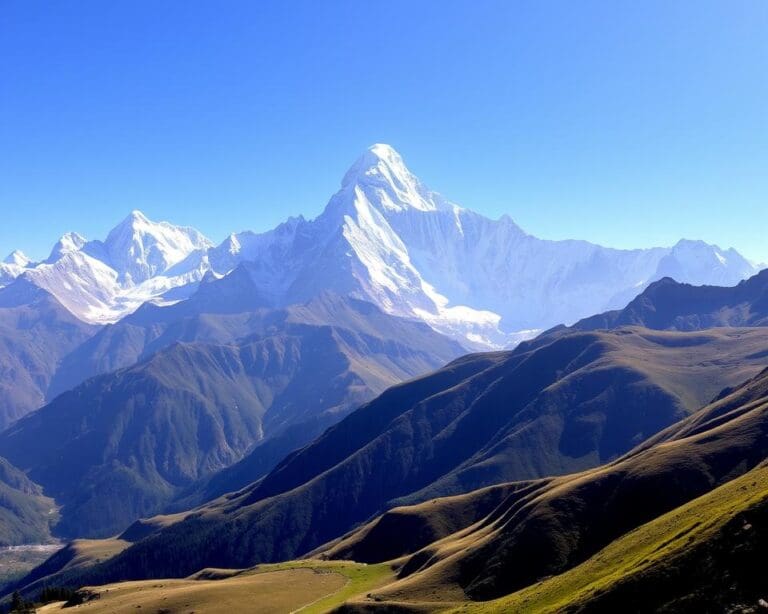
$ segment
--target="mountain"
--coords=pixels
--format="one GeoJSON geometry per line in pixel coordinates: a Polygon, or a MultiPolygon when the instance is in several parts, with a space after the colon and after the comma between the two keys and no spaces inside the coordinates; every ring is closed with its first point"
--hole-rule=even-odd
{"type": "Polygon", "coordinates": [[[20,279],[10,286],[0,289],[0,429],[4,428],[27,413],[43,405],[47,397],[51,383],[63,357],[95,334],[97,327],[85,323],[74,316],[49,293],[24,279],[20,279]]]}
{"type": "Polygon", "coordinates": [[[10,283],[21,274],[29,267],[33,264],[21,251],[17,250],[7,256],[0,264],[0,288],[10,283]]]}
{"type": "Polygon", "coordinates": [[[167,305],[147,303],[115,324],[101,328],[98,333],[64,358],[51,386],[53,392],[65,392],[93,376],[129,366],[176,342],[202,342],[216,344],[229,344],[254,334],[265,335],[274,327],[300,323],[346,326],[373,336],[402,341],[402,333],[413,335],[416,330],[427,348],[434,346],[436,356],[452,358],[462,351],[461,346],[430,332],[425,326],[406,326],[401,318],[393,318],[369,303],[341,297],[330,292],[323,292],[306,302],[277,309],[270,308],[251,278],[247,264],[241,264],[225,277],[206,276],[196,291],[186,300],[167,305]]]}
{"type": "Polygon", "coordinates": [[[44,263],[50,264],[54,263],[69,253],[76,252],[82,249],[87,243],[86,239],[81,235],[75,232],[67,232],[57,242],[52,249],[49,256],[44,263]]]}
{"type": "Polygon", "coordinates": [[[212,246],[211,242],[195,229],[187,227],[178,227],[166,222],[155,223],[150,221],[140,211],[134,210],[123,222],[111,231],[104,242],[92,242],[87,249],[91,253],[103,254],[106,260],[118,274],[118,281],[124,284],[139,284],[171,270],[173,266],[182,263],[193,253],[212,246]]]}
{"type": "Polygon", "coordinates": [[[166,292],[180,286],[195,285],[209,268],[203,260],[205,252],[213,244],[200,233],[192,228],[178,227],[165,222],[151,222],[140,211],[134,211],[111,231],[105,240],[86,241],[81,235],[71,232],[64,235],[52,249],[49,257],[43,262],[21,268],[17,266],[4,277],[5,285],[12,285],[14,279],[22,279],[46,290],[71,312],[83,321],[94,323],[112,322],[133,311],[147,300],[158,299],[166,292]]]}
{"type": "MultiPolygon", "coordinates": [[[[575,585],[575,596],[568,612],[615,613],[617,605],[631,601],[637,611],[683,611],[698,612],[710,610],[746,612],[764,606],[765,586],[761,562],[768,540],[766,529],[768,512],[768,467],[763,463],[757,468],[701,497],[644,525],[634,534],[624,535],[609,546],[602,557],[595,557],[569,572],[564,580],[575,585]],[[589,591],[589,577],[600,577],[601,573],[606,580],[602,591],[589,591]],[[680,536],[680,526],[690,527],[688,535],[680,536]],[[643,564],[645,554],[651,555],[643,564]]],[[[548,598],[555,591],[550,588],[548,598]]]]}
{"type": "Polygon", "coordinates": [[[294,217],[265,233],[244,232],[233,234],[215,247],[196,230],[151,221],[135,210],[102,241],[87,241],[73,233],[64,236],[43,264],[5,265],[0,271],[0,285],[22,276],[50,292],[75,315],[90,323],[116,322],[147,301],[176,301],[190,297],[206,274],[222,277],[243,263],[266,307],[276,308],[305,301],[327,290],[371,302],[389,314],[422,320],[437,330],[477,349],[505,348],[543,329],[623,306],[652,282],[668,275],[692,284],[734,285],[758,270],[735,250],[684,240],[670,248],[627,250],[609,249],[583,241],[547,241],[528,235],[506,215],[495,221],[452,203],[423,185],[391,146],[380,144],[370,147],[345,173],[341,187],[315,220],[294,217]]]}
{"type": "MultiPolygon", "coordinates": [[[[468,612],[549,611],[568,612],[757,611],[765,586],[761,563],[768,538],[768,370],[764,370],[623,456],[603,466],[575,474],[497,485],[460,495],[392,509],[298,561],[220,576],[221,570],[201,570],[199,578],[238,576],[303,568],[323,574],[361,560],[370,571],[394,569],[394,576],[384,573],[376,584],[348,591],[340,613],[456,611],[468,612]]],[[[264,540],[264,515],[280,521],[281,510],[263,506],[259,517],[234,511],[243,493],[235,493],[220,502],[218,510],[204,509],[175,518],[159,518],[137,542],[100,564],[71,569],[50,559],[45,579],[35,572],[29,577],[33,587],[49,584],[77,587],[133,577],[153,577],[153,570],[189,567],[181,560],[191,556],[199,563],[198,544],[210,549],[222,539],[209,533],[201,540],[199,532],[223,514],[232,514],[248,544],[264,540]]],[[[110,592],[139,585],[159,603],[167,589],[156,581],[108,586],[110,592]]],[[[291,518],[280,538],[290,539],[296,526],[291,518]]],[[[222,549],[219,555],[238,560],[235,551],[222,549]]],[[[194,590],[206,592],[212,587],[201,583],[194,590]]],[[[326,480],[326,492],[331,495],[333,484],[326,480]]]]}
{"type": "Polygon", "coordinates": [[[237,261],[256,261],[252,274],[268,300],[291,303],[326,287],[368,299],[391,313],[420,318],[441,332],[473,342],[479,347],[499,347],[532,335],[530,331],[577,320],[585,315],[624,305],[650,282],[673,270],[686,282],[734,284],[757,270],[736,252],[685,240],[671,249],[613,250],[581,241],[545,241],[526,234],[506,215],[496,222],[458,206],[429,190],[408,170],[399,154],[387,145],[374,145],[353,164],[322,214],[313,221],[296,218],[268,233],[235,235],[209,253],[213,269],[225,269],[237,261]]]}
{"type": "Polygon", "coordinates": [[[12,465],[4,458],[0,457],[0,547],[32,543],[42,543],[52,541],[50,528],[57,518],[55,504],[52,499],[44,496],[40,487],[29,480],[24,473],[12,465]]]}
{"type": "Polygon", "coordinates": [[[263,479],[182,516],[169,525],[139,541],[110,563],[108,578],[185,576],[204,567],[244,567],[259,563],[294,558],[338,536],[385,509],[513,480],[523,480],[587,469],[621,456],[640,442],[690,414],[726,387],[740,382],[761,370],[768,341],[768,330],[760,328],[715,330],[699,333],[660,332],[632,328],[613,331],[584,332],[542,337],[513,351],[467,356],[429,375],[394,387],[349,415],[310,444],[290,455],[263,479]],[[183,551],[183,558],[170,554],[183,551]]]}
{"type": "Polygon", "coordinates": [[[584,319],[576,324],[575,329],[590,330],[628,325],[637,325],[659,330],[698,330],[721,326],[768,326],[768,270],[765,270],[733,287],[699,286],[679,283],[670,278],[665,278],[654,283],[622,309],[584,319]]]}
{"type": "Polygon", "coordinates": [[[389,602],[414,603],[498,599],[467,611],[562,611],[566,612],[741,611],[733,606],[757,604],[765,585],[758,571],[762,549],[768,541],[765,521],[768,507],[768,370],[611,464],[583,473],[525,483],[503,485],[457,497],[394,510],[317,553],[325,558],[352,558],[372,563],[398,557],[399,580],[370,595],[384,612],[389,602]]]}
{"type": "MultiPolygon", "coordinates": [[[[189,490],[196,482],[249,455],[251,466],[266,474],[285,454],[311,440],[362,402],[394,384],[438,366],[463,352],[462,347],[420,323],[393,317],[362,301],[326,294],[306,304],[279,311],[263,310],[216,318],[210,314],[179,321],[161,349],[160,341],[146,358],[138,351],[128,359],[132,366],[89,379],[0,433],[0,449],[63,506],[56,533],[69,536],[104,536],[114,534],[138,518],[162,511],[178,494],[195,497],[189,490]],[[184,342],[185,332],[198,337],[196,342],[184,342]]],[[[133,321],[163,313],[171,308],[146,307],[132,316],[133,321]]],[[[254,472],[248,482],[260,476],[254,472]]]]}

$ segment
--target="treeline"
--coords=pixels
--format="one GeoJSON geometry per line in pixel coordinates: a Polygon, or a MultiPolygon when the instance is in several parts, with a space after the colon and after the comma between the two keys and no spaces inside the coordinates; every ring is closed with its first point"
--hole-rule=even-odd
{"type": "Polygon", "coordinates": [[[36,608],[49,603],[64,601],[67,606],[81,605],[84,601],[83,597],[76,590],[65,587],[44,587],[38,594],[37,598],[32,601],[26,600],[18,590],[14,591],[9,605],[2,609],[2,612],[17,614],[33,614],[36,610],[36,608]]]}

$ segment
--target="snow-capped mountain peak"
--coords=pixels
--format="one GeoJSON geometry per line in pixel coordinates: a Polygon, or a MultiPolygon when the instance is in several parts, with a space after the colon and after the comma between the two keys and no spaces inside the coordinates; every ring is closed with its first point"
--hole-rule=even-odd
{"type": "Polygon", "coordinates": [[[86,241],[81,235],[71,232],[64,235],[54,246],[48,259],[35,265],[0,264],[0,287],[8,285],[24,273],[25,279],[52,293],[61,304],[82,320],[95,323],[114,322],[147,301],[162,299],[166,293],[182,286],[191,290],[210,269],[207,253],[213,244],[195,229],[175,226],[166,222],[153,222],[139,211],[133,211],[111,231],[105,240],[86,241]]]}
{"type": "Polygon", "coordinates": [[[677,280],[706,280],[708,284],[729,286],[733,285],[757,271],[753,264],[732,248],[725,250],[716,245],[712,245],[700,240],[682,239],[672,247],[669,254],[660,261],[656,275],[658,277],[671,277],[677,280]]]}
{"type": "Polygon", "coordinates": [[[15,250],[4,259],[0,264],[0,289],[12,282],[26,270],[33,265],[32,261],[21,251],[15,250]]]}
{"type": "Polygon", "coordinates": [[[54,246],[51,251],[46,263],[51,263],[55,262],[68,253],[81,250],[85,245],[87,241],[83,236],[75,232],[69,232],[64,234],[54,246]]]}
{"type": "Polygon", "coordinates": [[[213,244],[198,231],[192,228],[175,226],[167,222],[151,222],[141,211],[135,210],[109,233],[103,245],[109,263],[118,273],[120,282],[131,284],[139,284],[165,271],[189,257],[193,251],[209,249],[213,244]]]}
{"type": "Polygon", "coordinates": [[[31,260],[20,250],[14,250],[3,260],[3,264],[12,265],[24,268],[31,264],[31,260]]]}
{"type": "Polygon", "coordinates": [[[342,191],[359,190],[366,195],[371,203],[380,207],[383,213],[404,211],[412,209],[423,211],[433,211],[447,208],[451,206],[440,195],[432,192],[424,186],[414,174],[408,169],[399,153],[388,144],[375,144],[368,148],[349,169],[342,180],[342,191]]]}

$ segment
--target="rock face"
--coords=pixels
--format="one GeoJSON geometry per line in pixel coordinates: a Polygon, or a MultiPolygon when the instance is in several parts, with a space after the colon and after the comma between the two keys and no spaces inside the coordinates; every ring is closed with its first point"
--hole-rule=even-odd
{"type": "Polygon", "coordinates": [[[102,241],[88,241],[71,232],[60,239],[45,262],[34,265],[17,253],[0,266],[0,285],[7,285],[20,275],[52,293],[66,308],[86,322],[115,322],[145,302],[187,299],[206,275],[221,277],[243,264],[267,307],[281,307],[310,299],[325,290],[370,301],[390,314],[420,319],[436,329],[478,349],[506,347],[554,325],[572,323],[591,314],[622,307],[652,282],[667,275],[692,284],[734,285],[758,270],[735,250],[685,240],[672,247],[635,250],[609,249],[583,241],[545,241],[527,234],[507,216],[495,221],[452,203],[423,185],[392,147],[380,143],[369,148],[344,175],[341,187],[316,219],[291,218],[271,231],[258,234],[248,231],[234,234],[215,247],[196,230],[151,221],[135,210],[102,241]]]}

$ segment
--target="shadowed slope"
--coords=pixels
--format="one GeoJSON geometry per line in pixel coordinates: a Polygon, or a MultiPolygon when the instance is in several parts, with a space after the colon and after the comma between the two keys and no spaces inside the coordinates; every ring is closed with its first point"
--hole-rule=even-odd
{"type": "Polygon", "coordinates": [[[31,481],[24,473],[12,465],[5,459],[0,456],[0,547],[12,545],[51,542],[50,526],[58,519],[54,501],[42,495],[42,489],[31,481]]]}
{"type": "Polygon", "coordinates": [[[220,345],[233,343],[248,337],[269,335],[303,324],[311,326],[332,326],[350,329],[362,335],[406,343],[433,353],[435,367],[465,352],[462,346],[436,333],[424,324],[387,315],[371,303],[324,292],[307,302],[278,309],[270,308],[255,286],[246,265],[241,265],[224,278],[205,280],[189,299],[169,306],[162,306],[146,303],[133,314],[103,329],[64,360],[51,385],[52,391],[59,393],[70,389],[91,377],[130,366],[177,342],[201,342],[220,345]]]}
{"type": "Polygon", "coordinates": [[[623,309],[609,312],[584,319],[574,325],[575,329],[590,330],[631,325],[643,326],[652,329],[689,331],[722,326],[768,326],[768,268],[733,287],[707,286],[695,286],[677,282],[668,277],[652,284],[623,309]]]}
{"type": "Polygon", "coordinates": [[[563,574],[553,577],[500,600],[461,610],[472,612],[520,611],[613,613],[618,612],[754,612],[765,594],[764,553],[768,543],[768,469],[764,463],[744,475],[624,535],[583,563],[563,574]]]}
{"type": "MultiPolygon", "coordinates": [[[[755,606],[764,587],[761,561],[768,538],[768,470],[764,467],[768,449],[768,370],[661,434],[653,445],[639,447],[609,465],[578,474],[523,483],[505,484],[455,497],[434,500],[415,506],[395,509],[314,554],[321,558],[357,557],[373,562],[392,558],[400,578],[348,594],[342,612],[425,612],[451,610],[468,613],[519,611],[564,612],[731,611],[755,606]]],[[[57,581],[73,583],[98,582],[112,572],[120,556],[105,565],[58,576],[57,581]]],[[[310,560],[275,567],[280,570],[313,565],[310,560]]],[[[97,589],[130,590],[131,583],[97,589]]],[[[367,568],[385,570],[390,563],[367,568]]]]}
{"type": "MultiPolygon", "coordinates": [[[[176,344],[127,369],[93,378],[31,415],[0,436],[0,448],[64,505],[58,531],[67,536],[106,536],[118,532],[137,518],[158,512],[180,493],[199,502],[208,490],[190,489],[198,480],[236,462],[249,452],[264,473],[295,446],[300,446],[368,398],[396,382],[434,367],[437,361],[449,359],[458,347],[422,324],[394,318],[364,303],[329,298],[324,305],[326,313],[312,305],[299,307],[303,321],[294,323],[292,311],[276,314],[266,332],[234,345],[176,344]],[[329,312],[347,318],[347,327],[323,325],[329,312]],[[361,309],[373,311],[369,323],[361,309]]],[[[238,488],[236,475],[226,484],[238,488]]],[[[253,473],[245,483],[260,476],[253,473]]]]}
{"type": "Polygon", "coordinates": [[[71,351],[97,332],[98,327],[83,323],[70,313],[50,294],[20,278],[13,285],[0,290],[0,431],[29,412],[41,406],[49,396],[51,383],[62,359],[71,351]]]}

